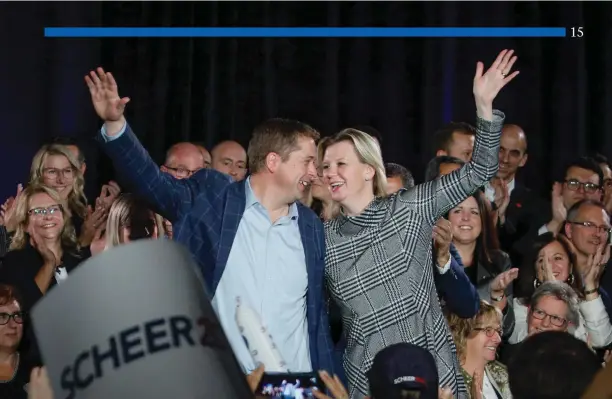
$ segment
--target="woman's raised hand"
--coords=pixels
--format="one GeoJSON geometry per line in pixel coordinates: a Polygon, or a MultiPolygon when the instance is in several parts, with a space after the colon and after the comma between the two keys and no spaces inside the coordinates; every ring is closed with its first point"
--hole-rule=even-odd
{"type": "Polygon", "coordinates": [[[499,53],[496,59],[488,70],[484,73],[484,64],[479,61],[476,67],[476,71],[473,84],[473,91],[478,111],[486,114],[480,116],[488,120],[492,117],[492,105],[493,101],[501,89],[518,75],[519,71],[511,72],[513,66],[517,59],[513,50],[504,50],[499,53]],[[491,110],[491,115],[486,115],[488,110],[491,110]]]}

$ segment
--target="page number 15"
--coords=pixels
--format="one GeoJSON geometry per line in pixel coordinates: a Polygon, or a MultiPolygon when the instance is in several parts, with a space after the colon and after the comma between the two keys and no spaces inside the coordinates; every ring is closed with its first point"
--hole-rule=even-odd
{"type": "Polygon", "coordinates": [[[571,37],[574,38],[580,38],[584,36],[584,28],[582,27],[571,27],[571,37]]]}

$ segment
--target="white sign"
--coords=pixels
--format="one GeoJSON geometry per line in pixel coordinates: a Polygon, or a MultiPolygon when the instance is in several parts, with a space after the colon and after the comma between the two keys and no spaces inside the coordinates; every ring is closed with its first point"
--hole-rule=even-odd
{"type": "Polygon", "coordinates": [[[222,399],[239,399],[252,397],[244,376],[211,306],[199,272],[187,250],[170,240],[141,240],[110,249],[86,261],[73,272],[63,284],[53,289],[32,310],[33,325],[44,361],[47,366],[56,399],[73,398],[96,399],[122,398],[173,399],[209,398],[222,399]]]}

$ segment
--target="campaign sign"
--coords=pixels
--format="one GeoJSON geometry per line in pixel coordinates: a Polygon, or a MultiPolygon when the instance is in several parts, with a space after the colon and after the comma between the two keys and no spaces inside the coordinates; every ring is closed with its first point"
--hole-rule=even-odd
{"type": "Polygon", "coordinates": [[[87,399],[131,398],[189,399],[194,398],[237,399],[253,397],[208,299],[200,273],[187,250],[178,244],[168,240],[141,240],[110,249],[86,261],[73,272],[64,283],[53,289],[33,308],[31,316],[42,356],[47,367],[56,399],[82,398],[87,399]]]}

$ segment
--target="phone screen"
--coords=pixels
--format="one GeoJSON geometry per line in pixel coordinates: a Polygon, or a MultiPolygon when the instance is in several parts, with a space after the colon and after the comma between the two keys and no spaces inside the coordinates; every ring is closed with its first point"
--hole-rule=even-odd
{"type": "Polygon", "coordinates": [[[324,386],[315,373],[265,373],[262,378],[256,392],[256,395],[274,398],[303,399],[315,398],[312,390],[323,390],[324,386]]]}

